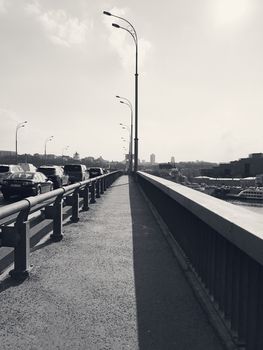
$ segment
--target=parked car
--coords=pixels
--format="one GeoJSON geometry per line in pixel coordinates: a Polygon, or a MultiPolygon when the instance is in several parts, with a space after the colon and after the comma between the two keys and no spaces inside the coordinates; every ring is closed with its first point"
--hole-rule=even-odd
{"type": "Polygon", "coordinates": [[[26,196],[37,195],[53,190],[53,184],[43,173],[39,172],[18,172],[9,176],[7,179],[3,180],[2,188],[1,188],[3,195],[4,199],[9,199],[13,195],[21,195],[26,196]]]}
{"type": "Polygon", "coordinates": [[[9,165],[1,164],[0,167],[0,185],[2,184],[4,179],[5,179],[10,175],[14,173],[20,172],[24,170],[18,165],[9,165]]]}
{"type": "Polygon", "coordinates": [[[69,182],[72,183],[73,183],[86,180],[89,178],[89,173],[87,170],[86,166],[82,164],[68,164],[64,165],[64,170],[65,174],[69,176],[69,182]]]}
{"type": "Polygon", "coordinates": [[[59,166],[50,165],[47,166],[43,165],[38,168],[37,171],[43,173],[49,180],[53,182],[54,188],[55,189],[56,189],[69,184],[69,176],[65,174],[64,175],[64,170],[59,166]]]}
{"type": "Polygon", "coordinates": [[[37,169],[33,164],[29,163],[19,163],[19,165],[23,170],[24,171],[34,172],[38,170],[37,169]]]}
{"type": "Polygon", "coordinates": [[[87,170],[89,171],[90,178],[92,178],[103,175],[104,173],[102,168],[98,167],[91,167],[87,170]]]}

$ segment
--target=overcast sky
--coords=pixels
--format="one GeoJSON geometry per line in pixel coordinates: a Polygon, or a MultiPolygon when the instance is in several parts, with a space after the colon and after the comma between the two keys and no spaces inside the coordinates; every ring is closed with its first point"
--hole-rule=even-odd
{"type": "Polygon", "coordinates": [[[150,154],[154,152],[157,161],[170,161],[172,155],[176,161],[203,160],[220,162],[233,160],[255,152],[263,152],[263,52],[262,45],[263,23],[263,0],[166,0],[162,1],[142,0],[127,1],[123,0],[101,1],[81,0],[0,0],[0,114],[1,126],[0,149],[15,150],[15,131],[17,123],[28,120],[27,126],[19,131],[19,153],[43,153],[45,140],[53,134],[55,139],[47,144],[48,153],[62,154],[62,149],[69,145],[68,155],[78,150],[81,157],[93,156],[111,160],[123,160],[125,142],[120,137],[128,138],[128,132],[120,128],[119,123],[130,123],[130,116],[128,107],[119,103],[115,95],[124,96],[134,101],[134,71],[135,53],[133,40],[126,31],[111,27],[113,18],[101,14],[106,10],[129,19],[136,28],[139,40],[139,158],[149,160],[150,154]]]}

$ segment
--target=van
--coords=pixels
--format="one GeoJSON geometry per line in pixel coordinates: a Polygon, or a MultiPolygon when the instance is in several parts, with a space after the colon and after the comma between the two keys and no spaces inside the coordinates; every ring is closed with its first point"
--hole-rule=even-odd
{"type": "Polygon", "coordinates": [[[85,165],[81,164],[67,164],[65,165],[64,166],[64,173],[69,176],[69,183],[74,183],[86,180],[89,178],[89,174],[85,165]]]}

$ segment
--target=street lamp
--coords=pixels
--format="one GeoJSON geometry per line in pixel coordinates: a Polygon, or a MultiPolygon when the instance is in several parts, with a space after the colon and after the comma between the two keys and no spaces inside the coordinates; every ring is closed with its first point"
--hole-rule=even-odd
{"type": "Polygon", "coordinates": [[[45,165],[47,160],[47,155],[46,151],[47,145],[48,142],[53,140],[54,136],[52,136],[48,137],[45,141],[45,151],[44,149],[45,157],[45,165]]]}
{"type": "Polygon", "coordinates": [[[16,164],[18,164],[18,144],[17,146],[18,142],[17,143],[18,139],[18,130],[26,125],[27,121],[23,121],[25,122],[18,123],[16,127],[16,137],[15,141],[16,155],[16,164]]]}
{"type": "Polygon", "coordinates": [[[112,23],[112,26],[119,29],[122,29],[128,32],[132,37],[134,41],[135,45],[135,128],[134,149],[134,172],[136,173],[138,169],[138,39],[136,31],[134,27],[129,21],[122,17],[111,14],[110,12],[104,11],[103,14],[114,17],[123,21],[127,23],[129,27],[130,28],[126,28],[119,25],[115,23],[112,23]]]}
{"type": "Polygon", "coordinates": [[[130,135],[130,164],[129,169],[130,167],[130,172],[132,172],[133,160],[133,109],[132,104],[129,99],[116,95],[116,98],[121,99],[120,102],[121,103],[127,105],[129,107],[131,114],[131,118],[130,135]]]}
{"type": "Polygon", "coordinates": [[[62,151],[62,164],[64,164],[64,151],[67,151],[69,148],[69,146],[67,146],[63,148],[62,151]]]}
{"type": "Polygon", "coordinates": [[[67,146],[63,148],[62,151],[62,158],[64,155],[64,151],[67,151],[69,148],[69,146],[67,146]]]}

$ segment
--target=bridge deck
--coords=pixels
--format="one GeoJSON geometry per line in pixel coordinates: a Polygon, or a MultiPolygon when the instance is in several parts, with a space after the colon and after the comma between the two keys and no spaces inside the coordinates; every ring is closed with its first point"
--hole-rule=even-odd
{"type": "Polygon", "coordinates": [[[163,350],[176,349],[180,350],[199,349],[217,350],[223,348],[195,297],[163,236],[157,223],[136,185],[125,176],[117,180],[89,211],[81,213],[81,221],[77,224],[69,224],[64,227],[65,238],[59,243],[42,242],[30,255],[33,266],[29,279],[18,285],[7,278],[1,282],[0,345],[1,350],[17,348],[22,349],[139,349],[163,350]]]}

